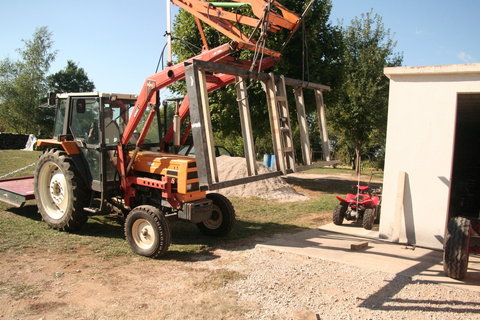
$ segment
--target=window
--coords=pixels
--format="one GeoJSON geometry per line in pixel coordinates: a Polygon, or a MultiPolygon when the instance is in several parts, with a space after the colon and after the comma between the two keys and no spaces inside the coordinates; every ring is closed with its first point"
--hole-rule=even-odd
{"type": "Polygon", "coordinates": [[[89,144],[99,144],[99,126],[98,128],[99,120],[99,104],[95,98],[74,98],[73,101],[71,116],[70,129],[75,139],[83,141],[89,144]]]}
{"type": "Polygon", "coordinates": [[[63,131],[64,122],[65,118],[65,114],[67,105],[67,99],[61,99],[60,98],[58,107],[56,112],[56,116],[54,130],[54,138],[58,139],[59,136],[62,135],[63,131]]]}

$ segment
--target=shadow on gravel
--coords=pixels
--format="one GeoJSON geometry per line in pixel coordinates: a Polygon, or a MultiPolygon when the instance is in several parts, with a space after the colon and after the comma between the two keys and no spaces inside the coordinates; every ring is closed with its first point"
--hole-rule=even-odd
{"type": "MultiPolygon", "coordinates": [[[[283,178],[287,183],[304,188],[309,190],[323,192],[328,193],[341,194],[352,193],[356,192],[356,181],[338,179],[330,178],[311,178],[305,173],[306,178],[294,177],[288,176],[283,178]]],[[[371,182],[369,187],[375,188],[379,187],[383,184],[379,183],[375,183],[371,182]]],[[[360,185],[367,185],[369,181],[360,181],[360,185]]]]}
{"type": "MultiPolygon", "coordinates": [[[[428,312],[441,312],[464,313],[475,313],[480,314],[480,308],[477,302],[473,302],[454,300],[432,300],[412,299],[394,298],[404,287],[410,284],[431,284],[432,282],[421,280],[414,280],[410,277],[405,275],[398,274],[378,291],[370,296],[362,302],[359,306],[365,308],[373,310],[394,311],[408,311],[410,310],[428,312]]],[[[407,274],[411,273],[415,274],[417,269],[427,270],[435,264],[435,259],[436,251],[425,255],[419,263],[401,272],[407,274]]],[[[472,294],[476,294],[474,291],[472,294]]]]}

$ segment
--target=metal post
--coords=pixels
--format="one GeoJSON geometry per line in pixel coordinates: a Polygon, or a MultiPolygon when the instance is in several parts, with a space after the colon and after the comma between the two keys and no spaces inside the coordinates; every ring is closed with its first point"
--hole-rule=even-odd
{"type": "Polygon", "coordinates": [[[214,148],[213,137],[208,99],[206,84],[206,79],[205,72],[197,69],[194,63],[185,67],[185,71],[187,88],[190,104],[190,112],[192,132],[194,142],[200,185],[201,187],[205,186],[207,187],[211,186],[213,182],[219,182],[214,148]]]}
{"type": "Polygon", "coordinates": [[[241,125],[245,156],[247,164],[247,170],[248,176],[257,175],[258,173],[257,168],[255,148],[254,143],[252,129],[249,106],[248,96],[246,83],[245,78],[241,77],[236,77],[236,82],[237,100],[239,109],[241,125]]]}
{"type": "Polygon", "coordinates": [[[305,106],[303,91],[302,87],[298,87],[294,89],[295,102],[296,101],[297,116],[300,133],[300,138],[302,154],[303,162],[304,165],[311,165],[312,161],[311,149],[310,145],[309,136],[308,125],[306,117],[305,106]]]}
{"type": "Polygon", "coordinates": [[[171,66],[173,65],[172,58],[172,46],[171,25],[171,4],[170,0],[166,0],[166,12],[167,18],[166,16],[167,23],[167,27],[166,31],[167,37],[167,54],[168,52],[167,61],[167,66],[171,66]]]}

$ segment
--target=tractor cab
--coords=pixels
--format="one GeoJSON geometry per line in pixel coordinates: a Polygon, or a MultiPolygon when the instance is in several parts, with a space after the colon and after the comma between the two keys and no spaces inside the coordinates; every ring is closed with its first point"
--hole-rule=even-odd
{"type": "MultiPolygon", "coordinates": [[[[56,105],[57,109],[54,128],[54,139],[57,143],[73,141],[81,153],[74,157],[76,165],[84,168],[84,181],[92,190],[100,192],[117,189],[114,182],[118,180],[116,166],[116,150],[136,100],[136,96],[127,94],[114,94],[94,92],[95,93],[66,93],[57,95],[56,105]],[[84,165],[80,164],[81,160],[85,161],[84,165]]],[[[152,126],[145,140],[145,147],[159,145],[159,134],[157,126],[152,126]]],[[[129,143],[132,147],[139,132],[135,132],[129,143]]],[[[39,145],[50,145],[52,138],[44,141],[40,141],[39,145]]]]}

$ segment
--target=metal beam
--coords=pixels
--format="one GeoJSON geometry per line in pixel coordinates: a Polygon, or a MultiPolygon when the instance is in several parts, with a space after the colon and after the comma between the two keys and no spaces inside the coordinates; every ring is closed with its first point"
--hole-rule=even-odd
{"type": "Polygon", "coordinates": [[[187,92],[189,96],[191,124],[196,156],[199,175],[199,182],[201,187],[205,186],[209,187],[213,183],[218,181],[218,174],[216,168],[216,162],[213,143],[208,99],[206,87],[206,81],[204,72],[197,69],[194,63],[185,67],[185,73],[187,88],[187,92]]]}
{"type": "Polygon", "coordinates": [[[283,150],[282,138],[281,134],[280,121],[280,116],[277,105],[275,78],[273,73],[271,73],[269,79],[264,82],[267,99],[267,103],[271,130],[272,140],[275,157],[276,167],[285,174],[287,169],[283,150]]]}
{"type": "Polygon", "coordinates": [[[297,117],[300,134],[300,138],[302,154],[303,162],[304,165],[310,165],[312,160],[311,148],[310,145],[309,136],[308,123],[306,118],[305,105],[303,91],[302,87],[298,87],[294,89],[294,93],[296,105],[297,113],[297,117]]]}
{"type": "Polygon", "coordinates": [[[235,85],[237,94],[237,99],[239,110],[243,141],[244,147],[244,151],[247,164],[247,170],[248,176],[257,175],[258,173],[256,159],[256,155],[253,136],[249,105],[247,88],[245,78],[241,77],[236,77],[236,81],[235,85]]]}

